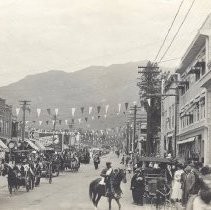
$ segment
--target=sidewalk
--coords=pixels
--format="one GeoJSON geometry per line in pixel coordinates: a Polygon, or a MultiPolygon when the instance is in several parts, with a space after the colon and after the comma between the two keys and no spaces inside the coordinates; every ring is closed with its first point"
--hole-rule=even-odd
{"type": "Polygon", "coordinates": [[[3,176],[0,176],[0,189],[7,187],[7,178],[3,176]]]}

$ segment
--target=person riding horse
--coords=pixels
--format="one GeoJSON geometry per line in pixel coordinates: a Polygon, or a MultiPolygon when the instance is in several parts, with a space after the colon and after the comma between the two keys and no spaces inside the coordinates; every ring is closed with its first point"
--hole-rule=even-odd
{"type": "Polygon", "coordinates": [[[101,174],[99,175],[103,178],[102,179],[101,183],[103,184],[103,182],[105,183],[106,195],[106,197],[112,196],[115,197],[115,193],[113,185],[114,177],[114,172],[111,165],[111,162],[106,162],[106,168],[102,170],[101,174]]]}

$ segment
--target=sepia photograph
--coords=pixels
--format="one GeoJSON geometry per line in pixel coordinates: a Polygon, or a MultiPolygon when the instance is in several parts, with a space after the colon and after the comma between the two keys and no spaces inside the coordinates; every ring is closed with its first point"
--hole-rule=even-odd
{"type": "Polygon", "coordinates": [[[211,210],[211,0],[0,0],[0,175],[0,210],[211,210]]]}

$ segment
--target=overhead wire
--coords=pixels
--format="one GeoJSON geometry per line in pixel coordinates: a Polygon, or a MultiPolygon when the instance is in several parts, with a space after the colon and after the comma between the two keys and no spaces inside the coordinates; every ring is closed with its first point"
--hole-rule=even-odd
{"type": "Polygon", "coordinates": [[[165,51],[162,57],[160,58],[159,63],[161,62],[168,52],[177,36],[179,32],[187,18],[196,0],[193,0],[189,8],[182,21],[180,25],[173,38],[168,47],[165,51]]]}
{"type": "Polygon", "coordinates": [[[170,26],[168,29],[167,34],[166,34],[164,39],[159,49],[157,54],[156,55],[155,60],[154,58],[154,63],[156,61],[164,45],[171,30],[175,22],[178,15],[183,4],[185,0],[182,0],[179,6],[179,8],[178,8],[176,13],[170,26]]]}

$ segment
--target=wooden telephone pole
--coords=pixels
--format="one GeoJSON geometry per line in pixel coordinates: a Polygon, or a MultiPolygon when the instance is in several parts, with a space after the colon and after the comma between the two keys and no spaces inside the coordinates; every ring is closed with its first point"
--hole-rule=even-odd
{"type": "Polygon", "coordinates": [[[25,138],[25,132],[26,118],[26,110],[30,108],[27,106],[31,105],[29,104],[31,101],[24,100],[19,102],[21,103],[19,104],[23,107],[21,107],[23,112],[22,125],[22,142],[24,142],[25,138]]]}

